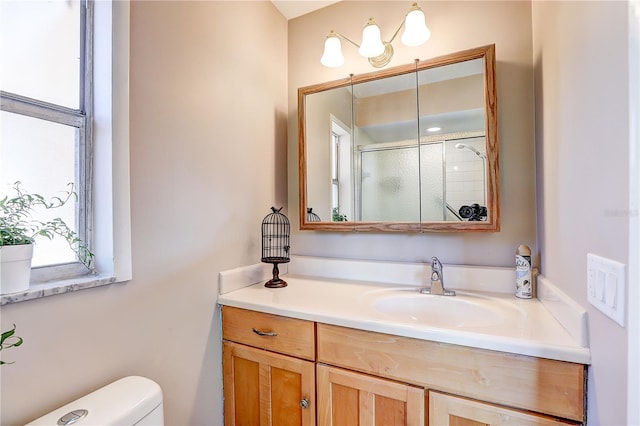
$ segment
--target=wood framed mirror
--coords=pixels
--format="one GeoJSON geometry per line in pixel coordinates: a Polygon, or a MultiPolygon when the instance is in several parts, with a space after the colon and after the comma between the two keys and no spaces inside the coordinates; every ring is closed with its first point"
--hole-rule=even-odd
{"type": "Polygon", "coordinates": [[[488,45],[406,65],[298,89],[300,230],[404,232],[499,232],[499,192],[497,103],[495,72],[495,45],[488,45]]]}

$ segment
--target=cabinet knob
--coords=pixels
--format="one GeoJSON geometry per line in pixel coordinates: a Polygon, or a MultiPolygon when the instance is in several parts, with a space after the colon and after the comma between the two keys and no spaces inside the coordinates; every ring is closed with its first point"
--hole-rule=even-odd
{"type": "Polygon", "coordinates": [[[305,409],[309,407],[309,402],[307,398],[305,398],[301,400],[300,403],[301,408],[305,409]]]}
{"type": "Polygon", "coordinates": [[[267,332],[259,330],[255,328],[252,328],[253,332],[261,336],[269,336],[273,337],[277,336],[277,332],[267,332]]]}

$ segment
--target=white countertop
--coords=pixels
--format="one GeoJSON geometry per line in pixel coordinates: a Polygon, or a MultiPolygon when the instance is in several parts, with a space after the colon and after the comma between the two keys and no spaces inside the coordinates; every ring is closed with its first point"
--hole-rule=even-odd
{"type": "MultiPolygon", "coordinates": [[[[282,277],[288,284],[286,288],[272,289],[264,287],[264,281],[239,288],[222,284],[218,300],[219,304],[335,325],[445,343],[586,364],[590,363],[590,349],[581,345],[556,319],[538,299],[518,299],[511,293],[489,292],[457,289],[459,299],[453,302],[454,310],[457,303],[464,303],[465,298],[482,298],[495,306],[500,315],[499,320],[457,323],[455,319],[416,320],[407,315],[392,315],[383,313],[373,308],[372,303],[379,292],[392,291],[396,294],[414,294],[419,286],[378,283],[284,273],[282,277]]],[[[418,297],[440,297],[444,296],[419,295],[418,297]]]]}

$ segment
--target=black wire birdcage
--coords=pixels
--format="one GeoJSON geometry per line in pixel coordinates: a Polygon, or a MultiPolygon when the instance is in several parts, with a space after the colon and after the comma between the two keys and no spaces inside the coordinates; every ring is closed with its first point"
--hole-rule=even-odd
{"type": "Polygon", "coordinates": [[[263,220],[262,225],[262,262],[273,264],[273,278],[265,284],[266,287],[277,288],[288,286],[286,282],[279,278],[278,264],[283,263],[288,263],[290,260],[290,224],[288,218],[280,212],[282,208],[278,209],[271,207],[272,213],[268,214],[263,220]]]}
{"type": "Polygon", "coordinates": [[[319,216],[311,210],[313,209],[311,208],[307,208],[307,222],[320,222],[321,220],[319,216]]]}

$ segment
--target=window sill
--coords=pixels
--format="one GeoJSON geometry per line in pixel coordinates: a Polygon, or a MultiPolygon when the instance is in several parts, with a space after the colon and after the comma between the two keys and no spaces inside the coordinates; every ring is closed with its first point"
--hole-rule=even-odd
{"type": "Polygon", "coordinates": [[[51,281],[43,283],[32,283],[27,291],[6,294],[0,296],[0,306],[60,294],[72,292],[85,289],[108,285],[117,281],[114,275],[88,275],[86,276],[69,279],[51,281]]]}

